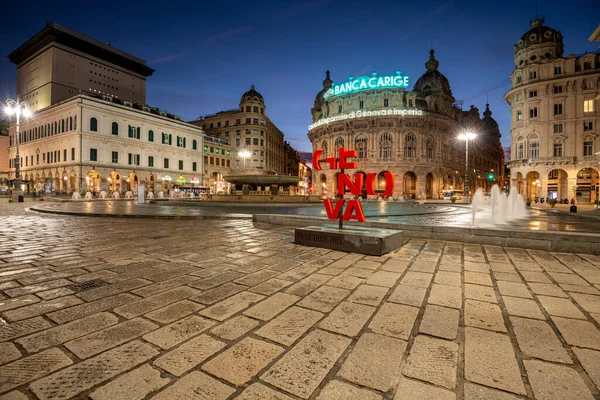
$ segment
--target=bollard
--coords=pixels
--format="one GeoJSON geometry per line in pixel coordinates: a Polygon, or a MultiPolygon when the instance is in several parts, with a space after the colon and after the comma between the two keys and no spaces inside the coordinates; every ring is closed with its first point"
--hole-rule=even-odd
{"type": "Polygon", "coordinates": [[[577,206],[575,205],[571,205],[570,208],[570,212],[575,213],[577,213],[577,206]]]}

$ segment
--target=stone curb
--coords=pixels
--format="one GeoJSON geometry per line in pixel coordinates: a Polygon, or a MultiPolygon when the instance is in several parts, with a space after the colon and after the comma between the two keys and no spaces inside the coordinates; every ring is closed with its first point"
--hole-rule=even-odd
{"type": "Polygon", "coordinates": [[[77,216],[92,217],[126,218],[153,219],[173,219],[180,220],[178,219],[201,220],[251,220],[252,216],[245,214],[240,214],[235,216],[221,215],[204,216],[186,215],[153,215],[131,214],[110,214],[100,213],[67,211],[47,209],[33,206],[30,209],[34,211],[42,213],[77,216]]]}

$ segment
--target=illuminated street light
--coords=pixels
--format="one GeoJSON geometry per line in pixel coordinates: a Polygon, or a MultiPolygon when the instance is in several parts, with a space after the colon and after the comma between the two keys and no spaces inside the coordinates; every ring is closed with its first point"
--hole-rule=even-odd
{"type": "Polygon", "coordinates": [[[464,140],[466,144],[466,155],[465,174],[464,191],[463,196],[467,202],[469,199],[469,189],[468,168],[469,159],[468,155],[469,147],[469,140],[475,140],[476,134],[471,132],[466,132],[459,134],[458,140],[464,140]]]}
{"type": "Polygon", "coordinates": [[[5,113],[9,116],[16,115],[16,147],[15,170],[15,179],[14,183],[15,189],[12,193],[10,202],[16,202],[15,201],[22,202],[21,178],[20,173],[20,154],[19,150],[20,134],[19,130],[20,126],[20,117],[22,114],[25,118],[29,118],[32,114],[32,112],[28,107],[26,102],[21,102],[10,99],[6,101],[5,113]]]}
{"type": "Polygon", "coordinates": [[[246,167],[246,158],[250,156],[251,155],[250,151],[246,150],[242,150],[238,152],[238,155],[242,157],[244,161],[244,170],[246,167]]]}

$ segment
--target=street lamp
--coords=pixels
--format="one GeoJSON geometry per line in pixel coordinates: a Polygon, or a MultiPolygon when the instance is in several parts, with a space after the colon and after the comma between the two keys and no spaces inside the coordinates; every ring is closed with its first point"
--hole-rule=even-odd
{"type": "Polygon", "coordinates": [[[22,115],[26,118],[30,117],[32,113],[28,107],[26,102],[20,102],[17,100],[8,99],[6,102],[5,113],[9,116],[16,115],[16,147],[15,170],[15,179],[14,183],[15,189],[12,193],[10,202],[14,202],[16,196],[16,201],[22,201],[21,179],[20,174],[20,154],[19,150],[20,134],[19,130],[20,126],[20,116],[22,115]]]}
{"type": "Polygon", "coordinates": [[[464,140],[466,144],[466,153],[465,174],[464,191],[463,196],[467,202],[469,199],[469,169],[468,165],[469,161],[468,153],[469,149],[469,141],[475,139],[476,134],[471,132],[466,132],[459,134],[458,140],[464,140]]]}
{"type": "Polygon", "coordinates": [[[243,150],[239,151],[238,155],[242,157],[244,161],[244,170],[246,167],[246,158],[250,156],[251,155],[250,151],[246,150],[243,150]]]}

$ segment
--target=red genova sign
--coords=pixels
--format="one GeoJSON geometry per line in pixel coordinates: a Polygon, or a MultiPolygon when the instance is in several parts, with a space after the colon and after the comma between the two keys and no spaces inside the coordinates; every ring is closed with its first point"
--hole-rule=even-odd
{"type": "MultiPolygon", "coordinates": [[[[354,195],[360,196],[366,183],[366,193],[369,195],[376,195],[374,188],[374,184],[378,174],[376,173],[367,173],[365,183],[365,174],[356,174],[353,181],[347,173],[339,173],[337,176],[337,194],[343,196],[347,189],[354,195]]],[[[330,169],[337,169],[341,170],[357,168],[357,163],[348,161],[348,158],[357,158],[357,151],[340,148],[338,158],[333,157],[325,158],[324,162],[329,164],[330,169]]],[[[366,222],[366,221],[360,200],[348,200],[348,204],[343,214],[342,219],[346,221],[351,220],[356,220],[360,222],[366,222]]],[[[331,199],[324,199],[323,201],[329,219],[333,220],[338,219],[346,200],[342,199],[337,200],[334,208],[331,199]]],[[[386,188],[382,195],[384,198],[392,195],[395,183],[394,175],[388,171],[382,172],[386,182],[386,188]]],[[[315,170],[321,170],[320,159],[322,156],[322,150],[315,150],[312,159],[312,165],[315,170]]]]}

